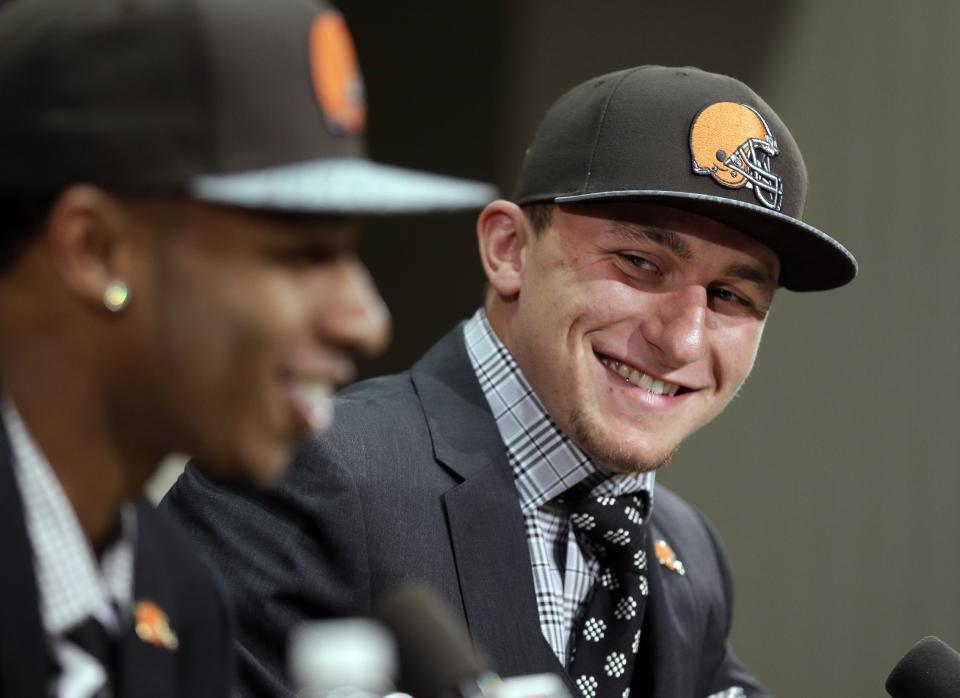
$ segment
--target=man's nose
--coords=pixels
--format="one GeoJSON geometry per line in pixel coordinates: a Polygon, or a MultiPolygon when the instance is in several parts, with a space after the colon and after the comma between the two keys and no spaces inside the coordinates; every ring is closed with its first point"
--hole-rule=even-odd
{"type": "Polygon", "coordinates": [[[365,355],[375,355],[383,351],[389,342],[391,334],[390,313],[364,265],[352,255],[347,255],[336,261],[332,285],[324,291],[326,296],[317,308],[317,324],[324,341],[331,341],[365,355]]]}
{"type": "Polygon", "coordinates": [[[708,306],[707,290],[702,286],[690,285],[662,295],[659,299],[656,313],[647,322],[644,331],[647,341],[653,345],[665,369],[675,369],[694,362],[701,358],[705,350],[705,328],[708,306]]]}

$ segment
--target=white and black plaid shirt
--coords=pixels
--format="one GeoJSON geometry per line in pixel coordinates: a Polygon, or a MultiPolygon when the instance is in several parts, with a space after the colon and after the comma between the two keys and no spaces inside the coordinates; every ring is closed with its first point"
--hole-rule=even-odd
{"type": "Polygon", "coordinates": [[[556,497],[582,482],[597,495],[616,496],[644,491],[652,498],[655,474],[612,475],[599,472],[585,453],[557,427],[530,386],[512,356],[490,327],[484,311],[480,309],[465,325],[463,330],[468,355],[493,414],[513,469],[531,557],[533,578],[542,632],[561,663],[568,667],[570,643],[576,622],[597,576],[599,564],[581,549],[570,527],[565,510],[555,502],[556,497]]]}
{"type": "Polygon", "coordinates": [[[23,503],[26,527],[32,550],[42,621],[51,650],[60,667],[60,674],[52,680],[51,693],[55,696],[93,696],[104,684],[108,675],[99,662],[66,639],[65,633],[90,617],[96,618],[110,634],[119,635],[122,619],[127,620],[132,612],[133,583],[136,531],[136,511],[132,504],[125,505],[121,519],[121,536],[104,551],[99,562],[56,475],[32,438],[11,401],[2,399],[2,417],[9,436],[13,459],[13,469],[23,503]]]}

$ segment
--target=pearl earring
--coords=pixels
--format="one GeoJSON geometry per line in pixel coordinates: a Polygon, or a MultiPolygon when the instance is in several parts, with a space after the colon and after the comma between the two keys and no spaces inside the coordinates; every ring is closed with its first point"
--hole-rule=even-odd
{"type": "Polygon", "coordinates": [[[105,307],[110,311],[115,313],[124,309],[127,305],[129,301],[129,291],[125,283],[119,280],[113,280],[106,288],[103,295],[103,302],[105,307]]]}

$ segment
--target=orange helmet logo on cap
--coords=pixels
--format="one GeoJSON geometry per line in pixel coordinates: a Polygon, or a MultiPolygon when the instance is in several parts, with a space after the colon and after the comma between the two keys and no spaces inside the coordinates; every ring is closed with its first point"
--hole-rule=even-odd
{"type": "Polygon", "coordinates": [[[340,133],[357,133],[364,129],[366,122],[366,111],[363,85],[351,35],[342,16],[336,11],[325,11],[318,15],[312,25],[310,33],[310,59],[314,86],[320,106],[329,125],[340,133]]]}
{"type": "Polygon", "coordinates": [[[783,188],[782,179],[772,172],[770,165],[771,158],[779,154],[777,142],[763,118],[756,110],[748,106],[731,102],[718,102],[706,106],[696,115],[691,126],[690,137],[693,170],[696,174],[709,175],[718,183],[729,188],[748,188],[754,191],[758,200],[766,207],[779,211],[782,203],[783,188]]]}

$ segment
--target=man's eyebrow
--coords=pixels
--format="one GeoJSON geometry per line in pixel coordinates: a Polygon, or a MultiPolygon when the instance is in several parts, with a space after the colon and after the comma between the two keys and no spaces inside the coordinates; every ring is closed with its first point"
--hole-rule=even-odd
{"type": "Polygon", "coordinates": [[[691,261],[694,256],[692,252],[679,235],[673,231],[648,225],[644,225],[625,221],[613,221],[612,231],[632,242],[639,241],[649,241],[664,247],[672,252],[683,261],[691,261]]]}
{"type": "MultiPolygon", "coordinates": [[[[612,229],[614,233],[632,242],[637,241],[649,241],[662,246],[668,249],[684,261],[691,261],[695,258],[693,252],[676,232],[654,226],[634,223],[626,221],[613,221],[612,229]]],[[[733,264],[725,269],[725,275],[734,278],[754,283],[768,291],[771,297],[779,284],[779,280],[760,267],[748,264],[733,264]]]]}
{"type": "Polygon", "coordinates": [[[769,312],[779,282],[766,270],[753,265],[745,264],[735,264],[725,268],[725,276],[755,284],[758,288],[759,296],[755,298],[753,303],[756,309],[764,316],[769,312]]]}
{"type": "Polygon", "coordinates": [[[774,278],[766,271],[755,266],[746,264],[735,264],[726,268],[725,275],[733,277],[742,280],[755,283],[760,286],[769,291],[771,296],[779,285],[778,280],[774,278]]]}

